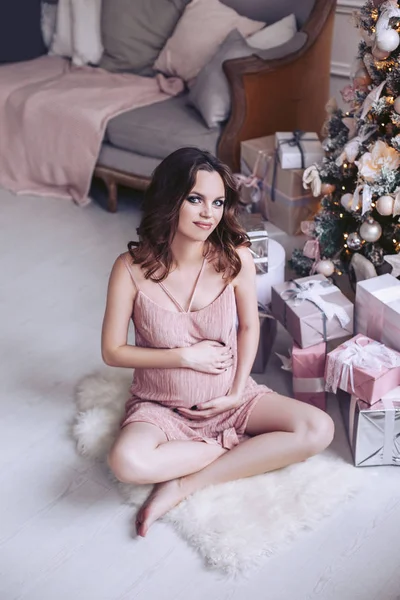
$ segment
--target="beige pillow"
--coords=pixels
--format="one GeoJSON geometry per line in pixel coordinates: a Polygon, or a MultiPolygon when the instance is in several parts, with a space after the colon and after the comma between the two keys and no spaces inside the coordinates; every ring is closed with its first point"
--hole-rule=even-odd
{"type": "Polygon", "coordinates": [[[178,76],[187,81],[193,79],[199,72],[212,58],[219,46],[231,31],[237,29],[245,38],[265,26],[264,22],[255,21],[240,15],[235,11],[216,0],[192,0],[186,8],[175,29],[173,34],[169,39],[154,64],[154,68],[168,75],[178,76]]]}

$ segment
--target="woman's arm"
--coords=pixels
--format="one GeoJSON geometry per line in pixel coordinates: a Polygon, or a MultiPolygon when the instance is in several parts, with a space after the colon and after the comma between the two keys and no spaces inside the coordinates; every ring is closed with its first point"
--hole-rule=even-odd
{"type": "Polygon", "coordinates": [[[129,323],[132,313],[133,307],[137,292],[127,269],[119,257],[115,262],[110,277],[108,287],[106,307],[102,330],[101,347],[102,357],[105,363],[111,366],[133,368],[175,368],[183,366],[180,349],[155,349],[138,347],[127,344],[129,323]]]}
{"type": "Polygon", "coordinates": [[[247,247],[238,249],[238,253],[242,263],[242,268],[239,274],[233,283],[234,285],[239,325],[237,335],[237,368],[230,394],[239,398],[242,396],[246,383],[251,371],[257,351],[260,331],[257,302],[256,285],[256,272],[254,262],[249,249],[247,247]]]}

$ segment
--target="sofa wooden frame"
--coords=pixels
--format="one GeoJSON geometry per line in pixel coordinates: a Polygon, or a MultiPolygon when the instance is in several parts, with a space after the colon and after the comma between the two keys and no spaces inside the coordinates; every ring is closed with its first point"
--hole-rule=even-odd
{"type": "MultiPolygon", "coordinates": [[[[232,98],[232,108],[230,117],[223,129],[218,144],[217,155],[235,171],[239,170],[240,141],[271,134],[277,131],[290,131],[296,129],[319,132],[325,119],[325,106],[329,96],[331,51],[336,0],[316,0],[309,18],[300,31],[306,35],[306,42],[299,50],[282,58],[271,60],[264,60],[254,55],[247,57],[226,61],[223,66],[230,85],[232,98]]],[[[145,190],[151,180],[147,177],[132,174],[97,164],[93,175],[105,181],[108,192],[107,210],[116,213],[118,201],[118,185],[124,185],[139,190],[145,190]]]]}

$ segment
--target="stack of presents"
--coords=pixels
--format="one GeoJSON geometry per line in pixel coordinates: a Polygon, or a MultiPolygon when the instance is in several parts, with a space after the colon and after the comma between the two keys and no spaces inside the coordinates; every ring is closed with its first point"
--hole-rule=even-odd
{"type": "MultiPolygon", "coordinates": [[[[259,306],[261,330],[260,343],[253,372],[263,372],[268,360],[276,330],[276,321],[280,322],[292,338],[291,356],[286,361],[284,367],[292,372],[294,397],[325,410],[327,393],[333,391],[340,406],[356,466],[400,465],[400,281],[391,275],[387,274],[357,283],[355,305],[323,274],[310,276],[272,285],[270,306],[259,306]]],[[[258,213],[279,225],[290,235],[295,234],[302,221],[310,218],[317,208],[314,201],[302,187],[302,168],[286,169],[283,147],[292,148],[289,144],[279,145],[279,135],[286,135],[293,139],[292,134],[277,134],[276,139],[272,136],[242,143],[242,174],[251,197],[251,204],[260,203],[258,213]],[[255,171],[255,167],[260,170],[252,186],[248,184],[255,171]]],[[[258,271],[268,268],[268,238],[258,239],[262,226],[251,231],[252,249],[258,271]]]]}
{"type": "MultiPolygon", "coordinates": [[[[265,300],[269,303],[271,296],[271,285],[284,280],[285,258],[279,258],[280,263],[268,262],[268,233],[266,223],[273,224],[277,242],[286,247],[285,242],[291,237],[301,234],[301,223],[313,217],[319,206],[319,199],[312,196],[310,190],[305,190],[302,183],[304,169],[321,160],[324,154],[321,144],[316,133],[284,132],[241,142],[241,173],[237,175],[241,199],[241,210],[240,219],[252,242],[251,250],[259,277],[258,288],[270,288],[259,296],[259,310],[261,334],[259,348],[252,372],[263,373],[269,358],[273,342],[276,335],[276,323],[265,300]]],[[[273,247],[269,246],[272,254],[273,247]]]]}

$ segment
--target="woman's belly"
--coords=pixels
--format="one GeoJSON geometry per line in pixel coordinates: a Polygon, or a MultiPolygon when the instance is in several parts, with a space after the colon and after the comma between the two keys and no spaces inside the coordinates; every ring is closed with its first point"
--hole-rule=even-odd
{"type": "Polygon", "coordinates": [[[172,369],[136,369],[130,393],[138,399],[155,401],[170,407],[191,407],[196,404],[227,394],[231,388],[236,368],[235,364],[220,374],[210,374],[182,368],[172,369]]]}

